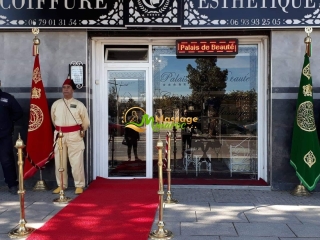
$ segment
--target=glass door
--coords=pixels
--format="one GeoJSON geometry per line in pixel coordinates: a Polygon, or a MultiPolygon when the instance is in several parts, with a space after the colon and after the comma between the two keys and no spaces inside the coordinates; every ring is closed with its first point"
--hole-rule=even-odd
{"type": "Polygon", "coordinates": [[[108,103],[108,177],[146,177],[146,130],[145,126],[141,124],[146,107],[146,78],[147,70],[121,69],[107,69],[108,103]]]}

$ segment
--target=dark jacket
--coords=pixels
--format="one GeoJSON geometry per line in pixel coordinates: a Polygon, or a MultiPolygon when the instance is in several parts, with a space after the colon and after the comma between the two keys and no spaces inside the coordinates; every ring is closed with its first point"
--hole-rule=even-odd
{"type": "Polygon", "coordinates": [[[0,89],[0,137],[6,136],[9,135],[13,133],[14,122],[15,122],[21,118],[23,114],[23,111],[21,107],[17,101],[11,94],[4,92],[0,89]]]}
{"type": "Polygon", "coordinates": [[[124,134],[126,139],[129,140],[137,141],[140,140],[140,136],[139,132],[136,131],[130,128],[126,127],[125,128],[125,134],[124,134]]]}

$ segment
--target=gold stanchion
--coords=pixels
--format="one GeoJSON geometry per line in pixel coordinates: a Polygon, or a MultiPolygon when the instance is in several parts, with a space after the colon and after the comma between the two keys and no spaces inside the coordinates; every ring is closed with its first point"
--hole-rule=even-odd
{"type": "Polygon", "coordinates": [[[171,195],[171,164],[170,160],[171,156],[170,151],[171,153],[171,134],[172,133],[168,132],[168,143],[167,162],[167,176],[168,180],[167,187],[167,197],[165,203],[170,204],[174,204],[178,203],[178,200],[172,198],[171,195]]]}
{"type": "Polygon", "coordinates": [[[42,171],[40,168],[39,172],[40,170],[40,181],[39,179],[33,188],[33,191],[47,191],[49,189],[46,184],[44,180],[42,178],[42,171]]]}
{"type": "Polygon", "coordinates": [[[30,227],[25,226],[27,222],[25,218],[24,197],[25,193],[23,181],[23,155],[22,150],[25,146],[19,134],[19,138],[16,142],[15,148],[19,149],[18,150],[18,156],[19,176],[19,188],[18,192],[20,201],[20,215],[19,228],[15,229],[8,233],[9,238],[21,238],[26,237],[32,233],[35,229],[30,227]]]}
{"type": "Polygon", "coordinates": [[[59,155],[60,165],[59,169],[60,177],[60,189],[59,198],[54,199],[53,202],[56,204],[65,204],[72,200],[71,198],[65,196],[63,188],[64,188],[63,175],[64,170],[63,165],[63,149],[62,142],[63,134],[60,129],[58,136],[58,143],[59,155]]]}
{"type": "Polygon", "coordinates": [[[160,135],[159,134],[159,139],[157,143],[158,153],[158,167],[159,187],[159,192],[158,190],[159,198],[159,214],[158,229],[151,232],[150,231],[149,238],[152,239],[171,239],[173,236],[172,232],[164,229],[163,214],[163,197],[164,193],[163,188],[163,178],[162,169],[163,165],[162,158],[162,153],[163,143],[160,139],[160,135]]]}

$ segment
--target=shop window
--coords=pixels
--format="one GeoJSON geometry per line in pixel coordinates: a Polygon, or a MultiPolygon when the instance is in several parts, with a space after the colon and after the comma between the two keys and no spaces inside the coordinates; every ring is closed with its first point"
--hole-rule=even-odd
{"type": "MultiPolygon", "coordinates": [[[[154,46],[152,58],[153,64],[153,109],[162,115],[156,119],[161,119],[163,126],[160,131],[171,131],[174,138],[171,145],[177,151],[172,158],[173,175],[186,174],[192,179],[194,175],[203,177],[248,179],[257,177],[257,118],[258,108],[257,100],[258,94],[257,90],[258,78],[258,45],[250,45],[239,45],[238,54],[232,58],[221,58],[213,56],[192,58],[177,58],[175,46],[154,46]]],[[[159,136],[154,132],[155,137],[159,136]]]]}

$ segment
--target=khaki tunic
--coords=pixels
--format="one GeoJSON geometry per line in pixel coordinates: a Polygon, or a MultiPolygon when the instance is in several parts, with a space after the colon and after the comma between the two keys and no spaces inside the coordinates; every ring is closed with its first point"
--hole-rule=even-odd
{"type": "MultiPolygon", "coordinates": [[[[76,132],[63,133],[62,144],[63,149],[62,154],[63,159],[62,166],[60,166],[60,153],[58,148],[59,146],[58,141],[54,149],[55,157],[55,171],[56,179],[58,186],[60,186],[61,178],[59,170],[60,167],[64,168],[63,175],[63,187],[68,188],[67,159],[68,158],[71,166],[73,178],[74,178],[75,187],[85,187],[85,182],[84,165],[83,154],[85,147],[83,139],[80,135],[80,131],[74,131],[76,132]]],[[[83,103],[73,98],[69,99],[60,99],[54,102],[51,108],[51,116],[54,126],[62,126],[60,127],[73,126],[79,124],[81,124],[84,131],[88,129],[90,122],[87,110],[83,103]]],[[[55,130],[54,137],[56,138],[58,131],[55,130]]]]}

